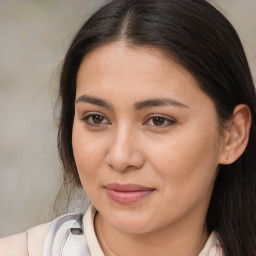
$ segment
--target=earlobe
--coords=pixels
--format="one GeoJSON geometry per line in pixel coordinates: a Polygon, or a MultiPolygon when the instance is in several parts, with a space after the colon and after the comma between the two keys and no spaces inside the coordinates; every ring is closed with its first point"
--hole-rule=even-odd
{"type": "Polygon", "coordinates": [[[222,154],[221,154],[219,163],[222,164],[226,165],[230,164],[234,162],[242,155],[246,148],[249,140],[249,136],[251,124],[251,113],[250,109],[247,105],[243,104],[238,104],[235,108],[233,112],[233,116],[230,122],[228,129],[226,133],[222,154]]]}

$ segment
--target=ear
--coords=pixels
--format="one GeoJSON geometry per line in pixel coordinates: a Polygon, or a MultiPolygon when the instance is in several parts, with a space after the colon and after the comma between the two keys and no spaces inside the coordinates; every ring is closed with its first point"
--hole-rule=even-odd
{"type": "Polygon", "coordinates": [[[243,104],[238,104],[235,108],[233,112],[233,116],[229,124],[229,126],[226,132],[225,137],[223,148],[219,161],[220,164],[228,165],[234,162],[242,155],[245,150],[249,140],[249,136],[251,124],[251,113],[250,109],[247,105],[243,104]]]}

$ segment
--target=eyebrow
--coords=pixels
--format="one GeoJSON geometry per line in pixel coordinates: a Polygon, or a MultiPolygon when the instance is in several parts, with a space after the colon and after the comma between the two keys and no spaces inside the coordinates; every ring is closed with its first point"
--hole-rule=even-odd
{"type": "Polygon", "coordinates": [[[83,102],[92,104],[107,108],[108,109],[113,109],[112,105],[106,101],[96,97],[92,97],[87,95],[83,95],[79,97],[76,101],[76,103],[83,102]]]}
{"type": "MultiPolygon", "coordinates": [[[[172,106],[188,108],[188,106],[174,99],[168,98],[152,98],[154,99],[150,99],[143,101],[138,102],[134,104],[135,111],[136,110],[141,110],[147,108],[155,107],[160,106],[172,106]]],[[[76,103],[83,102],[92,104],[107,108],[108,109],[113,109],[113,108],[112,104],[106,101],[99,98],[86,95],[81,95],[76,101],[76,103]]]]}
{"type": "Polygon", "coordinates": [[[183,107],[188,108],[188,106],[176,100],[168,98],[157,98],[155,99],[150,99],[143,101],[135,103],[135,108],[136,110],[140,110],[145,108],[161,106],[170,106],[168,105],[179,107],[183,107]]]}

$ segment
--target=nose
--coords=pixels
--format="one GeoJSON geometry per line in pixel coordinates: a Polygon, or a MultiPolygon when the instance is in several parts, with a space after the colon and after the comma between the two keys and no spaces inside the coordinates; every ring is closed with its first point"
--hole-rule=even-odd
{"type": "Polygon", "coordinates": [[[106,157],[107,163],[110,167],[119,172],[124,171],[128,169],[140,169],[144,164],[144,159],[141,146],[140,145],[135,131],[124,128],[120,128],[118,132],[117,131],[113,137],[112,144],[110,145],[109,150],[106,157]]]}

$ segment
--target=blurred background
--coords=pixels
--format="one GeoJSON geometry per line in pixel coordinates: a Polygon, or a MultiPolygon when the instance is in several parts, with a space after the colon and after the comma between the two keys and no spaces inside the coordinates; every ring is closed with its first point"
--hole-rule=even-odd
{"type": "MultiPolygon", "coordinates": [[[[52,206],[60,187],[61,169],[58,158],[56,142],[57,128],[57,118],[54,114],[54,106],[57,96],[57,89],[60,64],[72,38],[85,19],[107,0],[0,0],[0,139],[0,237],[23,231],[31,226],[51,220],[54,215],[52,206]]],[[[209,2],[216,6],[232,23],[239,33],[246,50],[253,75],[256,77],[256,0],[216,0],[209,2]]]]}

